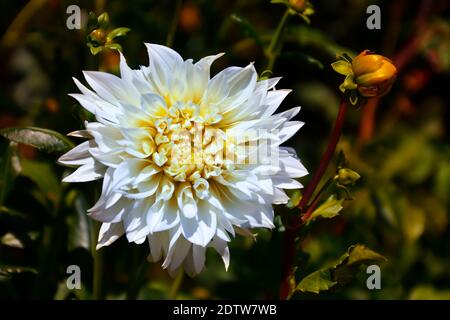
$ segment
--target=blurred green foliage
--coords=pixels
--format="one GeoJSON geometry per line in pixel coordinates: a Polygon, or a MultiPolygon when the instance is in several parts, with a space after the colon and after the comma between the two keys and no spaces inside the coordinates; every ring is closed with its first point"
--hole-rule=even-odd
{"type": "MultiPolygon", "coordinates": [[[[308,14],[309,25],[301,19],[291,19],[284,33],[284,44],[273,70],[273,76],[283,76],[279,87],[295,89],[280,108],[286,109],[295,105],[303,105],[300,119],[307,124],[289,143],[298,153],[310,172],[317,166],[337,111],[340,80],[329,66],[337,53],[347,52],[353,55],[365,49],[375,50],[402,64],[399,77],[390,94],[378,102],[350,111],[338,149],[345,152],[349,167],[361,176],[350,189],[353,200],[331,199],[334,210],[323,209],[317,216],[337,216],[332,219],[315,219],[302,230],[301,249],[296,258],[298,291],[293,295],[293,299],[450,299],[450,238],[449,217],[450,163],[448,97],[450,43],[449,4],[445,1],[375,1],[382,10],[382,30],[368,30],[365,25],[367,6],[374,1],[329,1],[313,0],[314,14],[308,14]],[[387,258],[382,264],[382,290],[366,289],[367,273],[361,272],[344,286],[334,286],[336,269],[346,264],[356,243],[363,244],[387,258]],[[318,295],[307,290],[304,281],[315,274],[327,290],[318,295]]],[[[57,152],[73,143],[58,135],[80,129],[91,117],[66,94],[77,91],[71,77],[81,78],[82,70],[101,70],[118,74],[118,53],[106,48],[93,57],[86,43],[87,30],[68,30],[65,25],[67,5],[80,5],[86,24],[89,12],[107,12],[114,26],[125,26],[133,31],[120,29],[112,36],[121,36],[121,47],[130,65],[135,67],[148,63],[143,42],[166,43],[177,1],[111,1],[23,0],[1,2],[0,93],[0,129],[7,138],[11,128],[21,128],[21,139],[0,139],[0,298],[88,299],[93,297],[93,249],[98,225],[84,214],[98,196],[98,183],[68,185],[60,182],[65,169],[55,164],[55,154],[47,153],[48,145],[33,142],[36,133],[23,128],[37,127],[53,130],[38,133],[53,141],[59,141],[57,152]],[[82,289],[69,291],[65,285],[67,265],[78,264],[82,271],[82,289]]],[[[183,0],[172,46],[185,57],[197,59],[206,55],[222,52],[228,53],[213,66],[213,72],[229,65],[245,65],[252,60],[260,73],[266,65],[265,50],[285,8],[268,0],[229,1],[183,0]]],[[[231,243],[231,265],[227,273],[215,252],[208,252],[206,269],[198,278],[184,279],[177,297],[192,299],[225,298],[277,298],[280,283],[284,228],[278,216],[275,231],[259,230],[256,239],[238,237],[231,243]]],[[[166,299],[173,281],[159,265],[147,263],[148,245],[131,245],[121,238],[114,245],[102,249],[104,297],[110,299],[166,299]]],[[[294,214],[290,208],[278,206],[275,211],[282,217],[294,214]]],[[[337,158],[325,177],[333,178],[338,165],[337,158]]],[[[326,192],[340,195],[343,191],[333,184],[326,192]]],[[[306,184],[310,177],[305,177],[301,183],[306,184]]]]}

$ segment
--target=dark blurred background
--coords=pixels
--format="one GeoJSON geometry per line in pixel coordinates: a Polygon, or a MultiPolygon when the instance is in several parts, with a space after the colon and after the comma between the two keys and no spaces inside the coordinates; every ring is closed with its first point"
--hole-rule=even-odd
{"type": "MultiPolygon", "coordinates": [[[[309,25],[296,16],[292,18],[286,30],[284,45],[273,71],[273,76],[283,76],[278,87],[294,89],[280,109],[303,106],[298,118],[307,124],[287,143],[296,149],[308,170],[313,171],[325,147],[339,104],[338,85],[343,79],[329,67],[337,53],[347,52],[354,55],[366,48],[392,58],[400,72],[392,90],[386,97],[350,111],[338,149],[345,151],[350,167],[363,176],[352,189],[353,200],[347,201],[339,217],[314,223],[302,241],[304,259],[309,258],[307,266],[298,273],[305,275],[340,256],[353,243],[365,244],[388,258],[382,266],[382,290],[366,289],[364,273],[348,285],[322,294],[297,294],[293,298],[324,299],[450,299],[450,231],[449,226],[450,154],[449,141],[450,25],[448,1],[355,1],[312,0],[315,12],[309,25]],[[369,30],[366,26],[366,7],[376,3],[381,9],[381,30],[369,30]]],[[[118,53],[113,50],[105,50],[93,57],[86,45],[85,30],[69,30],[66,26],[66,7],[76,3],[81,9],[85,20],[90,11],[97,13],[108,12],[113,26],[132,28],[119,42],[131,67],[149,64],[143,41],[165,44],[178,1],[108,1],[19,0],[0,2],[0,128],[28,125],[52,129],[64,134],[81,128],[89,115],[67,94],[77,91],[71,77],[82,79],[81,70],[100,70],[118,73],[118,53]]],[[[47,155],[27,146],[19,145],[11,159],[11,170],[0,172],[2,190],[0,194],[0,298],[90,298],[92,294],[92,230],[97,226],[85,216],[85,211],[96,200],[96,183],[69,185],[60,182],[64,168],[55,164],[56,156],[47,155]],[[65,284],[67,265],[78,264],[82,271],[82,290],[69,291],[65,284]]],[[[181,5],[173,46],[185,59],[226,52],[213,66],[213,74],[229,65],[243,66],[254,61],[258,72],[263,72],[266,64],[264,51],[285,9],[283,5],[261,0],[231,1],[184,0],[181,5]]],[[[280,282],[283,228],[278,218],[275,231],[258,230],[257,242],[241,237],[231,242],[231,267],[227,273],[215,252],[209,252],[205,271],[195,279],[184,279],[178,297],[193,299],[222,298],[276,298],[280,282]]],[[[136,298],[143,299],[165,298],[173,280],[156,264],[143,263],[148,253],[148,245],[132,245],[122,238],[111,246],[102,249],[104,274],[104,297],[110,299],[136,298]]],[[[1,169],[5,168],[9,142],[0,137],[1,169]]],[[[289,209],[279,206],[276,212],[290,214],[289,209]]],[[[311,177],[301,179],[304,185],[311,177]]]]}

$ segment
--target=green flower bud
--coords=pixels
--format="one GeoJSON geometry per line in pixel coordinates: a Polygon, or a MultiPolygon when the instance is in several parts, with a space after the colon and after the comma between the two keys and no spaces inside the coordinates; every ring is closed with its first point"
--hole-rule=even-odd
{"type": "Polygon", "coordinates": [[[348,185],[352,184],[360,178],[360,175],[356,172],[348,168],[339,168],[337,174],[335,178],[338,182],[339,184],[344,185],[348,185]]]}

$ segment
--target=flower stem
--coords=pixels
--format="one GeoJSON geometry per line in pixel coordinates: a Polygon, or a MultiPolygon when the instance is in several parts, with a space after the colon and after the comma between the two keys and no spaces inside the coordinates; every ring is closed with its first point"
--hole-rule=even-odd
{"type": "Polygon", "coordinates": [[[278,25],[274,35],[272,38],[271,42],[266,52],[266,55],[268,59],[268,64],[266,68],[266,70],[272,71],[273,68],[276,60],[280,52],[280,45],[282,41],[283,33],[284,30],[286,26],[290,16],[291,16],[290,9],[287,9],[285,12],[278,25]]]}
{"type": "Polygon", "coordinates": [[[181,286],[182,282],[184,278],[184,271],[182,267],[180,267],[178,271],[177,275],[173,282],[169,292],[168,295],[168,299],[171,300],[175,300],[178,294],[178,292],[181,286]]]}
{"type": "Polygon", "coordinates": [[[303,212],[309,200],[313,194],[315,190],[327,168],[334,154],[336,147],[338,141],[341,135],[344,122],[348,106],[346,101],[342,100],[339,109],[334,128],[331,134],[329,142],[326,150],[320,162],[318,167],[315,172],[311,181],[307,186],[305,190],[302,198],[298,206],[303,212]]]}
{"type": "Polygon", "coordinates": [[[176,31],[178,24],[179,17],[182,6],[182,0],[178,0],[176,4],[174,15],[171,24],[166,40],[166,46],[168,47],[172,47],[176,31]]]}
{"type": "Polygon", "coordinates": [[[323,192],[330,186],[333,181],[333,179],[331,178],[327,180],[327,181],[316,194],[312,201],[310,203],[305,213],[301,218],[302,219],[302,223],[306,222],[314,211],[315,207],[316,208],[319,201],[323,192]]]}
{"type": "MultiPolygon", "coordinates": [[[[342,132],[343,125],[348,108],[347,102],[343,99],[340,104],[338,113],[333,130],[330,137],[327,148],[314,174],[312,179],[305,189],[303,196],[298,206],[302,212],[305,212],[308,203],[327,168],[335,152],[336,147],[342,132]]],[[[280,299],[287,299],[290,292],[290,279],[292,275],[293,265],[295,253],[295,243],[298,231],[303,222],[306,221],[307,217],[302,217],[299,219],[297,215],[294,221],[290,220],[286,229],[284,249],[284,257],[282,275],[282,282],[280,292],[280,299]]],[[[310,212],[306,211],[310,215],[312,211],[310,212]]]]}

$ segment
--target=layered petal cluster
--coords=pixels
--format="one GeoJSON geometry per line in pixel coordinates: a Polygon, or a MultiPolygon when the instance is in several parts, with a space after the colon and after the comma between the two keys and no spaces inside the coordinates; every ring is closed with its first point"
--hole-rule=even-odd
{"type": "Polygon", "coordinates": [[[303,187],[294,178],[303,177],[307,172],[293,150],[279,145],[296,133],[304,123],[290,120],[300,111],[296,108],[277,114],[273,114],[290,90],[274,90],[279,78],[258,81],[256,72],[252,64],[245,67],[228,67],[211,78],[210,65],[222,55],[207,56],[195,63],[191,60],[183,60],[181,56],[170,48],[154,44],[146,44],[150,61],[149,66],[133,70],[128,66],[124,57],[120,56],[120,77],[101,72],[83,72],[90,89],[74,79],[81,93],[71,95],[87,110],[95,115],[97,122],[85,122],[86,129],[74,132],[69,135],[88,139],[58,159],[61,164],[80,167],[64,178],[64,182],[81,182],[103,179],[101,196],[88,213],[92,218],[102,222],[97,247],[107,246],[123,235],[131,242],[139,244],[148,241],[150,248],[149,258],[153,261],[163,260],[162,266],[172,274],[182,265],[189,275],[199,274],[204,269],[206,248],[212,247],[219,253],[228,268],[230,258],[228,243],[236,233],[248,233],[251,228],[273,228],[274,214],[272,204],[286,203],[289,199],[283,190],[303,187]]]}

